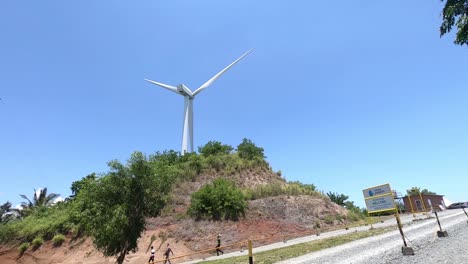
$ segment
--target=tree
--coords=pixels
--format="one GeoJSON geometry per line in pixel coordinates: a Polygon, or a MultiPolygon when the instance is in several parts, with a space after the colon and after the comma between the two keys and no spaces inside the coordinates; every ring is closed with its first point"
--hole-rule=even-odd
{"type": "Polygon", "coordinates": [[[407,194],[408,196],[419,195],[420,193],[423,194],[437,194],[434,192],[430,191],[427,189],[423,189],[422,191],[420,187],[413,187],[408,190],[407,189],[407,194]]]}
{"type": "Polygon", "coordinates": [[[258,147],[249,139],[244,138],[242,142],[237,147],[237,152],[241,158],[246,159],[254,159],[258,158],[262,159],[266,158],[264,155],[264,149],[260,147],[258,147]]]}
{"type": "Polygon", "coordinates": [[[435,192],[430,191],[427,189],[423,189],[421,192],[423,194],[434,195],[437,193],[435,192]]]}
{"type": "MultiPolygon", "coordinates": [[[[154,187],[152,179],[158,176],[154,171],[154,167],[141,152],[134,152],[128,162],[126,166],[117,161],[109,161],[110,172],[99,178],[86,184],[78,193],[74,202],[73,218],[84,226],[85,230],[92,236],[95,247],[106,256],[117,256],[117,263],[123,263],[126,253],[137,250],[137,241],[145,227],[145,217],[154,214],[163,207],[161,203],[161,195],[154,187]]],[[[161,185],[168,184],[166,180],[162,180],[161,185]]]]}
{"type": "MultiPolygon", "coordinates": [[[[144,195],[144,212],[145,216],[152,217],[158,216],[166,204],[169,199],[169,195],[173,184],[176,180],[177,169],[174,168],[163,162],[157,162],[149,160],[140,152],[134,152],[128,162],[128,167],[132,175],[139,175],[139,179],[143,185],[144,195]]],[[[171,157],[172,155],[177,152],[170,152],[171,157]]],[[[191,156],[191,154],[189,153],[183,156],[191,156]]]]}
{"type": "Polygon", "coordinates": [[[197,218],[206,218],[216,220],[238,220],[240,216],[244,216],[247,205],[246,199],[241,190],[235,187],[233,183],[225,179],[219,178],[214,180],[212,184],[205,185],[198,191],[192,194],[191,200],[191,204],[189,208],[189,213],[197,218]]]}
{"type": "Polygon", "coordinates": [[[345,203],[345,202],[349,197],[349,196],[342,194],[335,193],[329,192],[328,191],[327,195],[330,199],[333,202],[341,206],[347,205],[345,203]]]}
{"type": "Polygon", "coordinates": [[[86,185],[90,184],[96,180],[97,178],[95,172],[84,177],[80,180],[76,181],[73,182],[70,188],[72,192],[72,194],[69,199],[73,199],[77,196],[81,189],[85,188],[86,185]]]}
{"type": "MultiPolygon", "coordinates": [[[[446,0],[446,3],[442,11],[442,15],[443,21],[440,27],[440,33],[441,37],[451,31],[452,27],[456,25],[457,29],[456,37],[454,43],[458,45],[468,45],[468,0],[446,0]]],[[[442,2],[445,0],[441,0],[442,2]]]]}
{"type": "Polygon", "coordinates": [[[231,146],[222,144],[221,142],[215,141],[209,141],[208,143],[203,146],[198,148],[198,152],[204,156],[216,155],[221,154],[229,154],[233,149],[231,146]]]}
{"type": "Polygon", "coordinates": [[[157,152],[153,155],[150,156],[150,161],[154,162],[158,162],[162,163],[166,165],[174,165],[180,162],[181,157],[183,157],[184,156],[179,154],[181,153],[173,150],[167,150],[162,153],[158,152],[157,152]]]}
{"type": "Polygon", "coordinates": [[[21,205],[21,209],[15,211],[18,213],[20,217],[23,217],[28,215],[35,210],[40,209],[47,207],[49,207],[54,204],[55,199],[59,197],[59,194],[51,193],[48,194],[47,188],[41,188],[43,189],[34,190],[34,193],[31,201],[26,195],[22,194],[20,196],[24,199],[28,201],[26,202],[22,202],[21,205]]]}
{"type": "Polygon", "coordinates": [[[410,188],[408,191],[407,189],[407,194],[408,196],[419,195],[420,193],[420,188],[418,187],[414,187],[410,188]]]}
{"type": "Polygon", "coordinates": [[[13,217],[13,211],[11,202],[7,201],[7,202],[0,206],[0,224],[9,222],[13,217]]]}

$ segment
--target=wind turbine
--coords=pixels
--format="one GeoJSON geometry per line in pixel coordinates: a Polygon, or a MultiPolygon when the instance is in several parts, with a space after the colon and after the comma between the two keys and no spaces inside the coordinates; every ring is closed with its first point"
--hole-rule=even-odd
{"type": "Polygon", "coordinates": [[[177,85],[177,87],[161,83],[147,79],[144,80],[154,84],[178,94],[184,96],[184,112],[182,136],[182,148],[181,153],[184,154],[189,151],[192,152],[194,151],[193,140],[193,101],[196,95],[208,87],[230,68],[244,57],[254,49],[251,49],[245,53],[206,82],[193,92],[186,86],[182,84],[177,85]]]}

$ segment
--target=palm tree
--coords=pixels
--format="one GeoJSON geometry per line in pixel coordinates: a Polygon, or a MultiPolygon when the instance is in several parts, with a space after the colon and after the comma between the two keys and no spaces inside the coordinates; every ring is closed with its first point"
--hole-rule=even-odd
{"type": "Polygon", "coordinates": [[[12,206],[11,202],[7,201],[7,202],[0,206],[0,223],[5,223],[12,219],[12,215],[13,209],[11,208],[12,206]]]}
{"type": "Polygon", "coordinates": [[[24,199],[28,201],[26,202],[22,202],[21,205],[22,210],[21,216],[24,216],[28,214],[32,211],[39,208],[49,207],[54,204],[55,199],[59,197],[59,194],[52,193],[48,194],[47,193],[47,188],[41,188],[37,190],[34,190],[34,194],[32,200],[32,202],[26,195],[22,194],[20,196],[24,199]]]}

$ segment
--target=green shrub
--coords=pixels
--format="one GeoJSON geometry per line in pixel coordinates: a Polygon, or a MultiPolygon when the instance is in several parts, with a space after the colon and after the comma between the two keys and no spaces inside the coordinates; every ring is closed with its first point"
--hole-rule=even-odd
{"type": "Polygon", "coordinates": [[[251,140],[244,138],[242,142],[237,147],[237,152],[240,158],[251,160],[258,159],[264,160],[263,159],[265,158],[264,153],[264,149],[260,147],[257,147],[251,140]]]}
{"type": "Polygon", "coordinates": [[[314,228],[319,229],[321,228],[320,221],[315,221],[314,226],[314,228]]]}
{"type": "Polygon", "coordinates": [[[349,210],[348,213],[348,218],[351,222],[355,222],[357,221],[362,220],[367,217],[364,214],[357,212],[353,210],[349,210]]]}
{"type": "Polygon", "coordinates": [[[224,160],[219,157],[221,156],[208,156],[206,161],[209,168],[212,168],[218,171],[222,170],[225,166],[224,160]]]}
{"type": "Polygon", "coordinates": [[[198,152],[204,156],[216,155],[223,154],[229,154],[233,149],[231,146],[222,144],[221,142],[215,141],[210,141],[202,147],[198,147],[198,152]]]}
{"type": "Polygon", "coordinates": [[[247,202],[241,190],[235,187],[233,183],[225,179],[218,178],[214,180],[212,184],[208,184],[204,186],[198,191],[192,194],[191,200],[191,204],[189,208],[189,214],[199,219],[202,218],[206,219],[221,220],[223,219],[228,220],[238,220],[240,216],[245,216],[245,211],[247,207],[247,202]]]}
{"type": "Polygon", "coordinates": [[[19,246],[18,250],[20,253],[20,255],[23,255],[25,251],[29,248],[30,244],[26,242],[24,243],[23,243],[19,246]]]}
{"type": "Polygon", "coordinates": [[[346,216],[344,215],[338,214],[334,216],[336,217],[335,218],[337,221],[344,222],[344,221],[346,218],[346,216]]]}
{"type": "Polygon", "coordinates": [[[65,236],[61,234],[58,234],[54,236],[52,240],[55,247],[56,245],[57,247],[62,245],[65,240],[65,236]]]}
{"type": "Polygon", "coordinates": [[[37,238],[33,239],[32,243],[33,249],[36,249],[43,245],[44,241],[42,237],[35,237],[37,238]]]}
{"type": "Polygon", "coordinates": [[[330,225],[334,223],[335,217],[332,215],[327,215],[324,217],[324,221],[325,223],[330,225]]]}
{"type": "Polygon", "coordinates": [[[69,231],[71,227],[70,215],[69,213],[70,209],[66,203],[49,208],[44,208],[43,210],[39,210],[26,217],[20,221],[13,221],[4,225],[0,225],[0,243],[16,240],[23,240],[30,241],[36,237],[41,237],[45,239],[52,239],[53,236],[58,233],[65,233],[69,231]]]}

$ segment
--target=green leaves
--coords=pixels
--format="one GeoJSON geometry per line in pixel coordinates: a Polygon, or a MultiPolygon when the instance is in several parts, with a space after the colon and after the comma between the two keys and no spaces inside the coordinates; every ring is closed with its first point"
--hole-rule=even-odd
{"type": "Polygon", "coordinates": [[[94,243],[96,247],[107,256],[112,256],[119,255],[119,259],[123,260],[126,253],[137,248],[137,241],[144,229],[145,217],[147,214],[147,209],[144,202],[145,198],[145,191],[144,187],[145,179],[151,174],[152,170],[143,154],[136,152],[131,157],[126,166],[116,161],[109,162],[110,172],[97,180],[87,182],[78,194],[74,202],[75,208],[75,218],[85,227],[86,231],[94,237],[94,243]]]}
{"type": "MultiPolygon", "coordinates": [[[[440,33],[441,37],[451,31],[453,26],[457,26],[457,30],[456,37],[454,43],[460,45],[468,45],[468,0],[447,0],[446,4],[442,11],[442,15],[443,21],[440,27],[440,33]]],[[[441,0],[442,2],[445,0],[441,0]]]]}
{"type": "Polygon", "coordinates": [[[203,146],[198,148],[198,151],[201,155],[206,156],[216,155],[223,154],[229,154],[233,149],[231,146],[227,145],[223,145],[221,142],[217,141],[209,141],[208,143],[203,146]]]}
{"type": "Polygon", "coordinates": [[[262,159],[262,160],[267,157],[264,156],[264,149],[256,146],[251,140],[244,138],[242,142],[237,147],[237,152],[241,158],[246,159],[262,159]]]}
{"type": "Polygon", "coordinates": [[[349,196],[342,194],[340,194],[332,192],[328,192],[327,195],[330,199],[333,202],[341,206],[343,206],[345,205],[345,201],[349,198],[349,196]]]}
{"type": "Polygon", "coordinates": [[[422,191],[420,187],[413,187],[408,190],[407,189],[407,194],[408,196],[419,195],[420,193],[423,194],[437,194],[434,192],[430,191],[427,189],[423,189],[422,191]]]}
{"type": "Polygon", "coordinates": [[[7,201],[7,202],[0,206],[0,224],[8,222],[13,218],[12,215],[12,213],[13,211],[11,202],[7,201]]]}
{"type": "Polygon", "coordinates": [[[214,180],[212,184],[208,184],[202,187],[199,191],[192,194],[189,212],[192,216],[199,218],[204,218],[216,220],[238,220],[240,217],[245,215],[245,211],[247,208],[247,202],[241,190],[235,187],[233,183],[225,179],[219,178],[214,180]]]}

